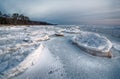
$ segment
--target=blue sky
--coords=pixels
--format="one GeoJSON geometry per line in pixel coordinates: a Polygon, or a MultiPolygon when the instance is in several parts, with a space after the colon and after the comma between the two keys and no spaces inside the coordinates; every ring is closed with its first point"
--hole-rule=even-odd
{"type": "Polygon", "coordinates": [[[59,24],[107,24],[120,25],[120,0],[0,0],[0,9],[2,12],[9,13],[17,13],[15,12],[21,13],[30,17],[31,19],[36,20],[40,20],[49,22],[59,24]]]}

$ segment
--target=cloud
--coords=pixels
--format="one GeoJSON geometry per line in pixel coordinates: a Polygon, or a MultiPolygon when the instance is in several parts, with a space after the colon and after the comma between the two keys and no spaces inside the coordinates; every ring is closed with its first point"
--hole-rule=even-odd
{"type": "Polygon", "coordinates": [[[89,23],[93,24],[93,22],[104,24],[108,23],[109,24],[113,23],[114,24],[118,24],[120,23],[119,20],[115,20],[118,19],[120,19],[120,1],[118,0],[33,0],[8,0],[0,0],[0,9],[7,13],[12,13],[17,12],[22,13],[32,18],[30,19],[38,20],[42,20],[54,23],[63,24],[81,24],[89,23]],[[92,19],[92,23],[91,21],[92,19]],[[106,22],[103,22],[104,21],[106,22]],[[114,22],[111,22],[112,21],[114,22]]]}

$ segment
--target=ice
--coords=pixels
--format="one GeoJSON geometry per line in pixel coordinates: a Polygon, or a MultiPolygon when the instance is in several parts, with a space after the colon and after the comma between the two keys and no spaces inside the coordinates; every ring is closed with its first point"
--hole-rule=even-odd
{"type": "MultiPolygon", "coordinates": [[[[28,68],[28,67],[32,65],[36,62],[37,62],[44,47],[45,46],[40,45],[35,51],[27,56],[24,60],[25,61],[23,61],[17,66],[9,70],[4,72],[5,77],[9,78],[14,76],[22,72],[28,68]]],[[[19,60],[19,57],[15,57],[18,58],[19,60]]]]}
{"type": "Polygon", "coordinates": [[[4,62],[3,61],[0,65],[0,72],[4,71],[7,67],[8,65],[8,61],[4,62]]]}
{"type": "Polygon", "coordinates": [[[34,41],[42,41],[49,40],[51,38],[47,35],[41,35],[43,36],[33,37],[35,38],[31,37],[31,39],[34,41]]]}
{"type": "Polygon", "coordinates": [[[75,34],[80,33],[80,28],[77,26],[73,26],[75,27],[72,27],[64,29],[64,32],[71,33],[77,33],[75,34]]]}
{"type": "Polygon", "coordinates": [[[31,68],[27,70],[26,71],[24,74],[19,75],[12,79],[28,79],[26,78],[31,79],[42,79],[40,78],[46,79],[50,79],[54,78],[57,79],[55,78],[62,79],[66,79],[66,74],[62,63],[59,58],[60,57],[56,57],[52,54],[51,53],[51,52],[46,46],[43,50],[39,59],[39,62],[36,62],[35,65],[31,66],[31,68]]]}
{"type": "Polygon", "coordinates": [[[0,77],[2,77],[9,78],[14,76],[20,73],[25,71],[29,66],[33,65],[35,61],[39,58],[39,55],[41,51],[41,48],[37,49],[39,45],[43,41],[49,40],[51,38],[49,37],[53,35],[61,28],[54,28],[54,26],[45,26],[47,27],[43,26],[39,27],[40,26],[32,26],[28,27],[24,26],[15,26],[11,27],[1,27],[0,30],[1,35],[0,36],[0,77]],[[39,53],[35,53],[34,51],[35,51],[39,52],[39,53]]]}
{"type": "Polygon", "coordinates": [[[116,50],[120,51],[120,43],[117,43],[113,42],[113,46],[116,50]]]}
{"type": "MultiPolygon", "coordinates": [[[[82,25],[78,26],[74,25],[73,26],[65,25],[60,26],[60,25],[56,26],[50,25],[52,26],[38,26],[34,25],[36,26],[11,26],[7,27],[7,26],[0,27],[0,79],[5,79],[9,78],[14,79],[49,79],[57,79],[55,78],[62,79],[92,79],[101,79],[99,78],[106,79],[120,79],[120,63],[119,65],[120,54],[119,35],[120,37],[119,28],[120,27],[102,27],[92,26],[86,25],[88,26],[82,25]],[[87,51],[79,49],[76,45],[75,46],[71,40],[72,36],[74,38],[72,39],[77,39],[76,43],[80,44],[89,49],[105,52],[111,51],[114,56],[110,59],[90,55],[85,52],[87,51]],[[43,50],[41,53],[41,49],[38,49],[43,45],[43,50]],[[64,34],[64,37],[56,37],[61,35],[63,36],[64,34]],[[113,43],[113,47],[111,49],[111,47],[113,43]],[[80,43],[79,41],[81,41],[81,44],[80,43]],[[38,51],[39,53],[35,52],[38,51]]],[[[101,55],[101,52],[97,52],[100,53],[101,55]]]]}
{"type": "Polygon", "coordinates": [[[95,50],[96,51],[100,51],[104,53],[109,52],[112,46],[112,44],[106,37],[102,36],[99,35],[99,34],[91,32],[85,32],[81,31],[79,35],[74,36],[73,39],[72,39],[74,43],[78,43],[76,44],[87,49],[95,50]]]}

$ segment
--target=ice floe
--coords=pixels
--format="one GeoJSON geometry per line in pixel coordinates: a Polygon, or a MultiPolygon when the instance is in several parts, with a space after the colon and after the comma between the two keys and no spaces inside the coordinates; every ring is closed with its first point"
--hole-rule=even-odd
{"type": "Polygon", "coordinates": [[[86,49],[93,52],[91,53],[96,55],[103,56],[109,56],[109,54],[111,58],[112,54],[111,55],[110,50],[112,47],[112,42],[111,44],[110,40],[107,39],[107,38],[96,33],[90,32],[85,32],[81,31],[79,35],[74,36],[72,39],[73,42],[77,44],[77,45],[86,49]]]}

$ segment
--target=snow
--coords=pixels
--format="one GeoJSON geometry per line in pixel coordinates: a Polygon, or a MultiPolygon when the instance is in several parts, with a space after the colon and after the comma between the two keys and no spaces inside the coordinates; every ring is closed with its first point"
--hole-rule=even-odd
{"type": "Polygon", "coordinates": [[[104,36],[100,36],[99,34],[91,32],[85,32],[81,31],[79,35],[74,36],[72,40],[74,43],[78,43],[76,44],[87,49],[95,50],[96,51],[100,51],[104,53],[109,52],[112,47],[112,43],[105,37],[104,36]]]}
{"type": "Polygon", "coordinates": [[[60,32],[55,33],[56,36],[64,36],[64,34],[60,32]]]}
{"type": "Polygon", "coordinates": [[[115,43],[117,42],[113,42],[113,46],[116,50],[120,51],[120,43],[119,42],[115,43]]]}
{"type": "Polygon", "coordinates": [[[36,60],[37,62],[37,59],[41,56],[39,55],[40,53],[42,48],[41,43],[43,41],[49,40],[51,36],[52,36],[57,32],[58,32],[60,28],[54,28],[54,26],[40,26],[42,27],[36,26],[32,26],[28,27],[24,26],[12,26],[14,27],[8,26],[10,27],[0,27],[0,46],[1,44],[0,49],[0,77],[6,78],[10,78],[19,74],[23,72],[32,65],[33,65],[36,60]],[[38,51],[39,53],[37,53],[38,51]]]}
{"type": "Polygon", "coordinates": [[[111,78],[118,79],[120,78],[119,73],[120,66],[119,62],[120,54],[119,47],[120,49],[119,34],[119,27],[107,27],[85,26],[71,26],[66,26],[18,26],[0,27],[0,79],[5,79],[9,78],[16,79],[54,79],[58,78],[59,79],[88,79],[97,79],[101,78],[104,79],[109,79],[111,78]],[[83,42],[85,47],[99,50],[103,52],[107,52],[107,51],[111,50],[114,56],[113,58],[109,59],[104,58],[90,55],[85,53],[87,52],[82,50],[72,43],[71,38],[75,39],[76,38],[80,38],[76,40],[79,44],[79,40],[83,42]],[[62,35],[64,35],[64,37],[59,37],[55,36],[55,34],[62,35]],[[80,37],[80,36],[84,37],[84,39],[80,37]],[[113,43],[113,48],[111,48],[111,47],[113,43]],[[116,74],[113,73],[116,72],[116,74]],[[98,33],[93,33],[96,32],[98,33]]]}
{"type": "Polygon", "coordinates": [[[60,57],[55,57],[52,53],[51,55],[51,51],[46,47],[43,48],[45,49],[43,49],[41,54],[39,58],[39,62],[36,63],[27,70],[24,72],[24,74],[19,75],[13,78],[14,79],[42,79],[40,78],[47,79],[54,79],[52,78],[58,79],[56,78],[61,79],[66,79],[66,75],[63,64],[62,63],[59,58],[60,57]]]}
{"type": "Polygon", "coordinates": [[[47,35],[44,35],[40,37],[35,37],[37,38],[33,37],[35,38],[32,37],[32,40],[37,41],[42,41],[49,40],[51,38],[47,35]]]}
{"type": "Polygon", "coordinates": [[[69,33],[76,33],[74,34],[80,33],[80,28],[77,26],[73,26],[75,27],[72,27],[64,29],[64,32],[69,33]]]}
{"type": "MultiPolygon", "coordinates": [[[[15,48],[7,49],[7,51],[14,51],[16,52],[11,53],[13,52],[10,53],[1,55],[3,57],[2,62],[0,65],[0,72],[4,75],[0,75],[5,78],[9,78],[18,74],[22,72],[30,66],[35,62],[37,61],[37,60],[40,56],[41,50],[42,52],[43,46],[41,45],[37,48],[39,49],[37,49],[31,53],[29,55],[29,51],[27,52],[28,51],[22,52],[23,51],[15,51],[20,47],[24,46],[27,47],[25,46],[29,47],[27,46],[29,45],[25,44],[20,46],[16,45],[18,46],[17,49],[15,48]]],[[[29,49],[30,51],[30,48],[29,49]]]]}
{"type": "Polygon", "coordinates": [[[35,51],[27,56],[24,60],[25,61],[23,61],[18,65],[15,67],[4,72],[3,73],[5,78],[10,78],[20,73],[25,71],[25,70],[36,62],[38,62],[38,60],[40,56],[40,54],[41,54],[44,47],[41,45],[35,50],[35,51]]]}

